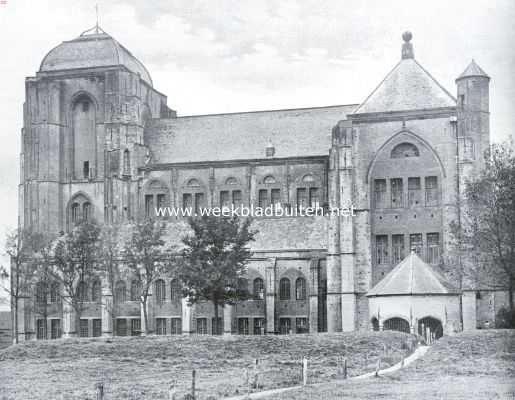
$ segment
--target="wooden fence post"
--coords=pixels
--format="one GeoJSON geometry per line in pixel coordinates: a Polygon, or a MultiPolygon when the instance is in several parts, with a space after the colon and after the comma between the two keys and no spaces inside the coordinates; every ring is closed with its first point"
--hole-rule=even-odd
{"type": "Polygon", "coordinates": [[[104,400],[104,384],[101,382],[96,384],[96,400],[104,400]]]}
{"type": "Polygon", "coordinates": [[[305,356],[303,359],[303,384],[304,386],[307,385],[308,379],[308,360],[305,356]]]}
{"type": "Polygon", "coordinates": [[[375,377],[379,377],[379,373],[381,365],[381,357],[379,357],[377,362],[375,374],[375,377]]]}
{"type": "Polygon", "coordinates": [[[176,387],[175,389],[176,382],[174,381],[171,382],[169,389],[169,400],[176,400],[176,387]]]}
{"type": "Polygon", "coordinates": [[[257,389],[258,387],[258,361],[257,357],[254,361],[254,373],[252,385],[254,389],[257,389]]]}
{"type": "Polygon", "coordinates": [[[192,370],[192,380],[191,393],[192,395],[194,400],[196,399],[196,370],[192,370]]]}

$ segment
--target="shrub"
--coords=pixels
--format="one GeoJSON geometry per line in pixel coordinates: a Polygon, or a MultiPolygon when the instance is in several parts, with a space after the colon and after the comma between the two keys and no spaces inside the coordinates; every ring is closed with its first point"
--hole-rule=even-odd
{"type": "Polygon", "coordinates": [[[496,318],[496,322],[495,324],[496,328],[515,329],[515,310],[510,310],[505,307],[501,307],[497,313],[496,318]]]}

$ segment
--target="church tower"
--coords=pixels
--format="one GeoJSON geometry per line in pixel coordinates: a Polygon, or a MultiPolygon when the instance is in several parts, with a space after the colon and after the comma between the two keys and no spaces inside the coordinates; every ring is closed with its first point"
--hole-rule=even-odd
{"type": "MultiPolygon", "coordinates": [[[[477,176],[484,165],[484,153],[490,146],[489,109],[489,89],[490,77],[472,60],[466,69],[456,80],[457,88],[456,129],[457,163],[457,187],[458,197],[457,202],[460,224],[464,227],[468,222],[466,216],[467,212],[463,194],[467,182],[477,176]]],[[[476,330],[477,322],[477,301],[476,296],[477,282],[473,282],[469,276],[465,275],[461,284],[463,289],[462,300],[463,330],[476,330]]],[[[461,255],[459,268],[463,270],[473,268],[473,263],[477,262],[470,251],[461,255]]]]}
{"type": "Polygon", "coordinates": [[[68,229],[76,220],[93,218],[100,222],[114,222],[132,218],[136,210],[138,199],[130,187],[138,184],[137,167],[143,165],[150,155],[143,141],[146,122],[152,118],[173,116],[173,112],[166,106],[166,97],[154,89],[150,75],[142,63],[113,38],[96,25],[93,29],[85,32],[75,39],[61,43],[45,56],[35,77],[26,78],[26,101],[24,107],[24,126],[22,133],[20,200],[20,227],[54,234],[68,229]]]}

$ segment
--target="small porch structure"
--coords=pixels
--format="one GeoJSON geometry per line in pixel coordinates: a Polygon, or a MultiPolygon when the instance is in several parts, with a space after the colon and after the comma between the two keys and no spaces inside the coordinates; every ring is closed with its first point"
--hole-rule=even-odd
{"type": "Polygon", "coordinates": [[[393,330],[416,334],[429,338],[439,339],[444,334],[451,335],[459,331],[460,324],[459,313],[459,292],[439,273],[433,268],[422,260],[416,253],[412,252],[403,260],[366,294],[368,298],[372,330],[393,330]]]}

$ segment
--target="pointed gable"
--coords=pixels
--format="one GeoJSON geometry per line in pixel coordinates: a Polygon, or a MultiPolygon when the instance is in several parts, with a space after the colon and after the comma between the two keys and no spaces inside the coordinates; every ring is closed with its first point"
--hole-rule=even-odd
{"type": "Polygon", "coordinates": [[[402,261],[368,292],[367,296],[417,295],[456,294],[456,289],[431,267],[419,258],[413,251],[411,254],[402,261]]]}
{"type": "Polygon", "coordinates": [[[446,90],[413,58],[408,58],[401,60],[372,93],[355,111],[354,114],[387,112],[430,109],[437,108],[456,107],[456,99],[446,90]]]}

